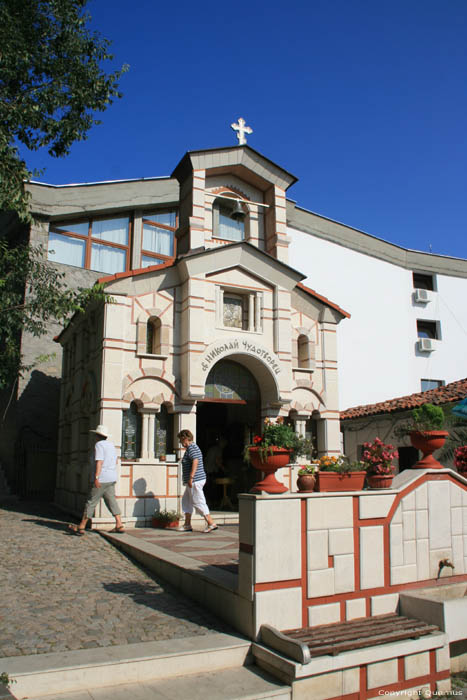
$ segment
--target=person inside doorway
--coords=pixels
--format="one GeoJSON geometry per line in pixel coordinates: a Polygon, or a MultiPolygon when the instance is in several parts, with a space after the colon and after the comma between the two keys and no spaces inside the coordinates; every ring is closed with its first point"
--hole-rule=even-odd
{"type": "Polygon", "coordinates": [[[82,519],[78,525],[70,524],[69,528],[74,535],[83,535],[88,521],[93,517],[96,506],[102,497],[115,519],[115,527],[112,532],[124,533],[124,529],[121,519],[121,513],[115,497],[115,486],[118,477],[117,470],[117,453],[113,442],[108,439],[110,435],[108,428],[101,424],[95,429],[89,431],[95,435],[93,481],[89,496],[86,502],[82,519]]]}
{"type": "Polygon", "coordinates": [[[182,476],[185,487],[185,491],[182,498],[182,508],[185,518],[184,525],[178,530],[184,532],[191,532],[193,529],[191,523],[193,509],[205,518],[206,526],[203,533],[210,533],[218,528],[211,516],[206,501],[203,489],[206,482],[206,473],[204,468],[202,452],[195,442],[192,432],[186,429],[181,431],[177,436],[181,444],[185,449],[185,453],[182,460],[182,476]]]}

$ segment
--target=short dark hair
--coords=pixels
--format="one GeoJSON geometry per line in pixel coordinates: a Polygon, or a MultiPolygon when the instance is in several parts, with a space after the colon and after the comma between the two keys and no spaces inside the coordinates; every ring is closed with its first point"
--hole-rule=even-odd
{"type": "Polygon", "coordinates": [[[181,431],[180,431],[177,436],[179,439],[180,440],[187,438],[188,440],[192,441],[194,437],[191,431],[186,429],[185,429],[181,431]]]}

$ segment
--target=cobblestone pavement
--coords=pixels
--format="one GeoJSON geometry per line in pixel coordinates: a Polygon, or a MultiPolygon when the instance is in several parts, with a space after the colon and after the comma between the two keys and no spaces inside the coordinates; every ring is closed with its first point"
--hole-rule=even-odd
{"type": "Polygon", "coordinates": [[[88,532],[82,537],[70,535],[64,515],[47,504],[18,504],[0,507],[0,657],[108,646],[193,636],[231,630],[212,615],[130,560],[96,532],[88,532]]]}

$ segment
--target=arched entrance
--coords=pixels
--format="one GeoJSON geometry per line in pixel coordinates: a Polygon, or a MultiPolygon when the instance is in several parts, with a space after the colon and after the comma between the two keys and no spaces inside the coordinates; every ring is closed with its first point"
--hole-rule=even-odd
{"type": "Polygon", "coordinates": [[[205,490],[208,503],[211,509],[218,509],[223,496],[223,488],[215,483],[216,478],[226,477],[232,480],[228,493],[233,505],[236,506],[236,497],[238,493],[248,491],[255,481],[255,475],[253,469],[243,461],[244,446],[252,441],[253,434],[260,432],[261,412],[261,396],[258,384],[252,373],[240,363],[229,360],[220,360],[209,372],[205,386],[205,398],[197,403],[197,442],[203,453],[208,479],[205,490]]]}

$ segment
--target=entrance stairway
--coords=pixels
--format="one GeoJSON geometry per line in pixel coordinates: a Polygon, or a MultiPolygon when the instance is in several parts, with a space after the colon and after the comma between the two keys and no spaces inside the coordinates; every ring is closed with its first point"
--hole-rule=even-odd
{"type": "Polygon", "coordinates": [[[218,633],[188,638],[94,649],[6,658],[2,659],[2,669],[14,682],[9,686],[12,698],[34,700],[146,700],[176,700],[187,697],[191,700],[290,700],[290,687],[252,664],[251,643],[241,636],[218,633]]]}

